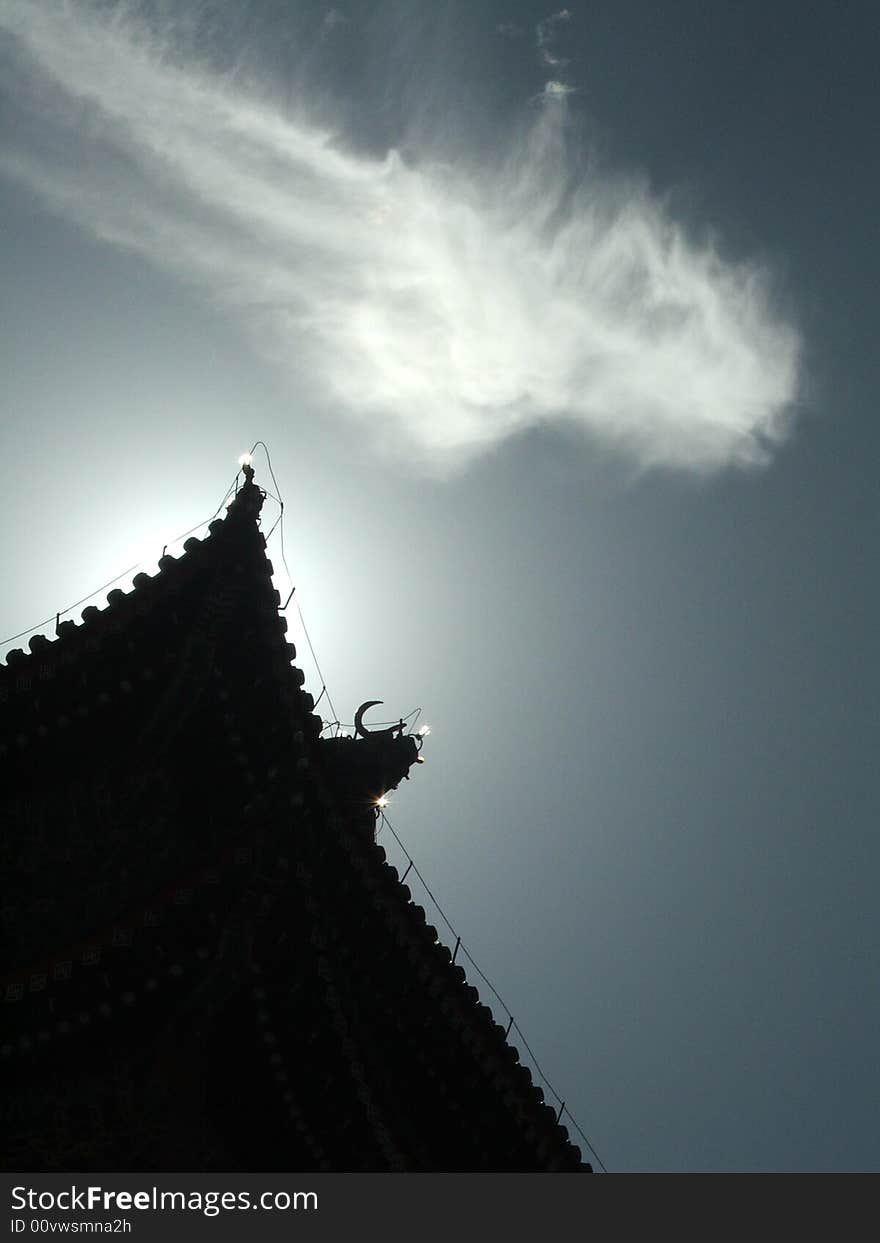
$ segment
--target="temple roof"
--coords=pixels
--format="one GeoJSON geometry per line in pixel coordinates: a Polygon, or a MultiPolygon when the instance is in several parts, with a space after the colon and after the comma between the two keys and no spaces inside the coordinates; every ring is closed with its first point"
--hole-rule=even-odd
{"type": "MultiPolygon", "coordinates": [[[[319,1163],[338,1161],[338,1133],[369,1134],[387,1168],[429,1168],[436,1137],[421,1136],[399,1099],[416,1090],[454,1137],[457,1117],[467,1168],[490,1168],[589,1169],[501,1028],[375,840],[374,794],[404,775],[416,752],[376,762],[363,739],[347,743],[354,764],[320,738],[322,724],[295,660],[259,524],[263,494],[250,478],[204,539],[187,539],[181,558],[162,557],[157,575],[138,574],[130,592],[110,591],[105,608],[84,608],[81,624],[61,621],[55,641],[39,635],[0,664],[0,760],[9,776],[0,801],[3,859],[17,878],[5,898],[2,985],[13,1036],[0,1051],[9,1068],[57,1047],[63,1023],[69,1050],[83,1014],[95,1015],[112,1046],[127,1039],[124,997],[141,997],[162,1024],[213,962],[223,960],[226,983],[208,988],[207,1013],[222,1012],[231,988],[251,979],[259,1015],[275,997],[272,1041],[298,1061],[294,1070],[269,1062],[280,1101],[286,1096],[298,1137],[319,1163]],[[326,1082],[316,1125],[308,1078],[326,1082]],[[154,1002],[159,968],[173,1001],[154,1002]],[[285,999],[291,978],[299,980],[299,1010],[285,999]],[[347,1090],[326,1049],[338,1046],[347,1090]],[[302,1026],[302,998],[309,998],[310,1034],[302,1026]],[[64,889],[76,890],[79,903],[58,898],[64,889]]],[[[361,1162],[369,1140],[352,1138],[352,1151],[361,1162]]]]}

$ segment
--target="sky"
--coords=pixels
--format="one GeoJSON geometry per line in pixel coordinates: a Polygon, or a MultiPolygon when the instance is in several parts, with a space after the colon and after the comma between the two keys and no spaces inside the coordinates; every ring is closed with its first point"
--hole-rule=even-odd
{"type": "MultiPolygon", "coordinates": [[[[0,170],[5,576],[0,635],[14,635],[71,604],[214,514],[245,450],[265,440],[286,509],[269,547],[283,598],[294,584],[321,672],[293,615],[290,631],[320,711],[349,723],[359,702],[381,698],[391,720],[421,707],[427,761],[394,796],[387,815],[467,948],[509,1006],[542,1068],[610,1171],[876,1171],[880,1033],[876,742],[878,462],[877,17],[871,4],[594,2],[563,10],[523,0],[228,3],[0,0],[0,170]]],[[[256,480],[275,490],[261,449],[256,480]]],[[[407,861],[383,829],[391,862],[407,861]]]]}

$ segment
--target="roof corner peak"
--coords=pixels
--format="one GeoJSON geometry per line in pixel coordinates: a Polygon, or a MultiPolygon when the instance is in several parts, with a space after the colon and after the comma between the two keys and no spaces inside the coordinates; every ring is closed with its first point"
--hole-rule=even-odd
{"type": "Polygon", "coordinates": [[[237,490],[233,499],[227,507],[227,516],[248,518],[255,520],[260,513],[266,494],[254,481],[255,470],[252,464],[246,457],[241,463],[241,467],[245,480],[242,486],[237,490]]]}

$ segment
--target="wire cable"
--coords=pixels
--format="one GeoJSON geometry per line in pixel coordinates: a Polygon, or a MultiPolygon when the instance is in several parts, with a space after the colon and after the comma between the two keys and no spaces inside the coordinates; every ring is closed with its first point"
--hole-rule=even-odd
{"type": "MultiPolygon", "coordinates": [[[[317,658],[298,599],[294,598],[299,618],[306,641],[322,687],[321,695],[326,694],[328,704],[335,719],[333,723],[339,725],[339,718],[327,687],[327,683],[317,658]]],[[[281,529],[283,533],[283,522],[281,529]]]]}
{"type": "Polygon", "coordinates": [[[267,543],[283,518],[283,511],[281,511],[269,531],[265,537],[267,543]]]}
{"type": "Polygon", "coordinates": [[[262,447],[265,454],[269,471],[278,496],[274,499],[278,499],[279,503],[283,506],[283,502],[280,499],[281,495],[281,491],[276,478],[272,465],[269,450],[266,444],[263,440],[257,440],[250,451],[252,456],[257,447],[262,447]]]}
{"type": "Polygon", "coordinates": [[[604,1173],[608,1172],[593,1144],[579,1125],[563,1099],[550,1082],[530,1046],[511,1010],[494,985],[478,965],[450,921],[394,828],[382,810],[380,814],[381,824],[376,835],[377,839],[383,827],[387,827],[400,847],[408,861],[407,875],[411,869],[415,873],[453,937],[457,939],[459,948],[465,955],[480,978],[486,985],[504,1010],[510,1021],[510,1028],[516,1032],[528,1054],[535,1069],[546,1087],[560,1105],[560,1116],[566,1115],[594,1157],[604,1173]]]}
{"type": "MultiPolygon", "coordinates": [[[[52,622],[77,608],[145,565],[152,564],[153,558],[146,557],[117,574],[110,580],[99,586],[80,599],[55,612],[48,618],[26,629],[0,641],[0,648],[4,648],[15,640],[40,631],[52,622]]],[[[173,546],[213,521],[217,516],[234,488],[240,472],[238,472],[231,485],[224,494],[220,504],[210,517],[198,523],[186,531],[174,537],[165,547],[173,546]]]]}
{"type": "Polygon", "coordinates": [[[273,496],[280,508],[280,514],[270,531],[270,536],[278,526],[279,532],[281,559],[291,590],[287,603],[293,598],[305,638],[319,679],[322,685],[321,697],[326,694],[328,704],[334,716],[337,729],[339,725],[339,719],[329,691],[306,625],[286,556],[284,537],[284,503],[281,491],[272,465],[270,453],[266,442],[260,439],[255,441],[250,452],[252,457],[257,448],[263,448],[269,472],[277,494],[273,496]]]}

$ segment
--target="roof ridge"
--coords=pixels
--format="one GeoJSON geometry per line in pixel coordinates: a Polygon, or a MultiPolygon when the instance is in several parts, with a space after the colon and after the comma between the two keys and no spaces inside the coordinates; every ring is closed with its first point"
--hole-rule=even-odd
{"type": "Polygon", "coordinates": [[[0,683],[11,680],[18,674],[33,670],[42,657],[52,659],[57,645],[75,639],[83,643],[99,635],[94,626],[100,622],[99,630],[104,628],[108,617],[118,620],[121,611],[134,601],[138,602],[157,585],[167,587],[181,566],[194,564],[186,559],[206,547],[217,547],[213,541],[225,531],[232,530],[250,519],[257,531],[256,522],[266,494],[250,481],[237,491],[223,518],[215,517],[207,522],[207,534],[201,538],[191,535],[184,541],[179,557],[165,552],[157,559],[155,574],[140,568],[132,578],[132,588],[127,591],[113,585],[128,575],[127,570],[75,604],[56,613],[55,632],[51,637],[41,630],[31,634],[28,640],[29,652],[22,648],[10,648],[0,662],[0,683]],[[83,603],[79,623],[73,618],[61,620],[64,614],[76,608],[83,603]],[[110,587],[103,607],[91,603],[106,587],[110,587]]]}

